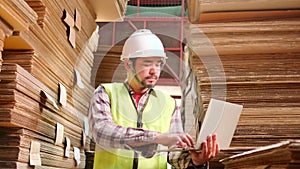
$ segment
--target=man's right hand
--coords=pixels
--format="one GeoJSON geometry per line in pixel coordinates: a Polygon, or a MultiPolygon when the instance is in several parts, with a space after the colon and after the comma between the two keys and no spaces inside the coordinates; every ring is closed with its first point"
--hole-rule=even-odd
{"type": "Polygon", "coordinates": [[[187,133],[177,134],[163,133],[161,133],[157,135],[155,139],[154,138],[155,143],[170,147],[170,146],[185,147],[192,147],[194,146],[194,142],[192,137],[188,134],[187,133]]]}

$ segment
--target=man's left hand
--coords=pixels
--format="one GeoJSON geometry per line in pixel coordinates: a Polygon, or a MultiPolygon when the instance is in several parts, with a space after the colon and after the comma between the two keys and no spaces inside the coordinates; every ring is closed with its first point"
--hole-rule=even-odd
{"type": "Polygon", "coordinates": [[[219,146],[217,142],[217,138],[216,134],[208,136],[206,141],[202,142],[201,147],[201,152],[197,151],[189,151],[189,152],[191,155],[193,164],[197,166],[205,164],[208,161],[213,158],[218,154],[220,150],[219,151],[219,146]]]}

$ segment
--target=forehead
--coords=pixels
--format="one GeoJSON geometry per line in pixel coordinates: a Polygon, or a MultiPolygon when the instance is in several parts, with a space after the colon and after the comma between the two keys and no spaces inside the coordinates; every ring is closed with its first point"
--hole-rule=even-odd
{"type": "Polygon", "coordinates": [[[141,57],[139,59],[138,57],[136,61],[141,62],[161,62],[162,60],[162,58],[160,57],[143,57],[145,58],[141,57]]]}

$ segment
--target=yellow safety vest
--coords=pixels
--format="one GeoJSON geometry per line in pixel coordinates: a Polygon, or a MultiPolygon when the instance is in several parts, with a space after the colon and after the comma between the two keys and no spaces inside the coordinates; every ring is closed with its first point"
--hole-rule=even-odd
{"type": "MultiPolygon", "coordinates": [[[[175,108],[175,100],[168,95],[156,90],[154,90],[150,93],[148,101],[143,112],[142,117],[143,129],[148,130],[157,131],[163,133],[168,132],[170,127],[171,118],[175,108]]],[[[112,83],[103,85],[110,98],[112,118],[115,123],[125,127],[137,127],[137,117],[138,119],[137,111],[129,93],[127,89],[123,83],[112,83]]],[[[102,148],[102,151],[96,151],[94,159],[94,169],[131,169],[133,165],[134,153],[133,151],[121,149],[110,149],[110,150],[102,148]]],[[[138,169],[166,169],[167,165],[167,158],[166,154],[163,155],[159,154],[154,156],[151,158],[146,158],[139,156],[138,163],[138,169]]]]}

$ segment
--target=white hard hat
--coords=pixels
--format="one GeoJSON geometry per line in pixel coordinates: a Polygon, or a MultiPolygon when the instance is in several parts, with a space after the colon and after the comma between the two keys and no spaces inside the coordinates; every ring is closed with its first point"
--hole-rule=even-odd
{"type": "Polygon", "coordinates": [[[129,37],[125,42],[124,46],[122,51],[121,60],[142,57],[161,57],[165,59],[167,59],[166,53],[164,51],[164,47],[160,39],[148,29],[141,29],[136,31],[131,35],[129,37]]]}

